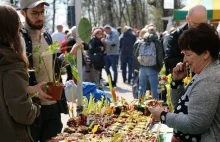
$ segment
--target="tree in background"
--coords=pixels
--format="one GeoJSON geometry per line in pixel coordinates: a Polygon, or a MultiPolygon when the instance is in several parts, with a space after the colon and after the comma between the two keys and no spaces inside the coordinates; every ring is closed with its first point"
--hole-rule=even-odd
{"type": "Polygon", "coordinates": [[[83,12],[82,15],[83,15],[89,19],[94,25],[95,26],[102,26],[106,24],[109,24],[115,27],[118,26],[131,25],[129,26],[140,28],[144,27],[147,24],[148,20],[148,11],[146,8],[147,5],[146,0],[95,0],[83,0],[82,3],[83,12]]]}
{"type": "MultiPolygon", "coordinates": [[[[163,10],[163,0],[82,0],[82,15],[88,18],[93,25],[94,26],[102,26],[106,24],[109,24],[115,27],[119,26],[123,27],[124,25],[128,25],[132,27],[142,29],[146,24],[153,23],[156,25],[158,30],[162,31],[164,29],[162,20],[160,18],[168,15],[166,14],[172,15],[173,11],[171,10],[163,10]]],[[[45,27],[51,27],[49,32],[54,32],[57,23],[63,22],[67,21],[67,15],[62,15],[58,10],[67,10],[68,4],[71,0],[46,0],[50,3],[50,7],[47,8],[46,23],[45,27]]],[[[1,3],[10,3],[17,8],[19,7],[19,0],[1,0],[0,4],[1,3]]],[[[175,0],[175,8],[180,8],[182,5],[181,0],[175,0]]],[[[70,28],[72,27],[67,27],[70,28]]]]}

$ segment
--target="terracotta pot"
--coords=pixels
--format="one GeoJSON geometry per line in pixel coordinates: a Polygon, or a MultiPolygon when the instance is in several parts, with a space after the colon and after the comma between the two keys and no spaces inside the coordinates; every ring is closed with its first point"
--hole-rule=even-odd
{"type": "Polygon", "coordinates": [[[64,86],[63,84],[56,85],[48,84],[47,93],[48,95],[52,96],[52,99],[50,100],[61,100],[62,93],[64,86]]]}

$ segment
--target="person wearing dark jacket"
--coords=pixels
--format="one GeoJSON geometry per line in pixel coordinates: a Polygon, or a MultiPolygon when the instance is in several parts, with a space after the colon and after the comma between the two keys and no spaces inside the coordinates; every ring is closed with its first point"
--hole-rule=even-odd
{"type": "Polygon", "coordinates": [[[93,31],[93,38],[90,40],[89,45],[89,52],[88,54],[92,64],[94,67],[96,73],[94,75],[95,77],[94,81],[97,87],[100,88],[101,88],[100,81],[100,75],[101,71],[104,66],[105,62],[104,61],[105,50],[104,45],[101,40],[103,34],[102,33],[101,29],[97,29],[93,31]]]}
{"type": "MultiPolygon", "coordinates": [[[[77,54],[76,51],[77,53],[77,48],[74,48],[79,46],[74,46],[76,43],[76,26],[73,26],[71,29],[71,34],[67,36],[64,42],[62,43],[61,48],[62,48],[64,49],[60,51],[63,53],[65,53],[65,52],[69,53],[73,52],[74,49],[74,56],[78,55],[77,54]]],[[[66,81],[68,81],[74,79],[75,83],[77,82],[75,78],[74,78],[72,74],[72,70],[69,64],[68,66],[67,64],[66,69],[67,73],[67,77],[66,81]]],[[[85,78],[85,67],[86,63],[83,53],[82,54],[82,67],[83,65],[82,72],[83,72],[82,75],[82,79],[84,82],[85,78]]],[[[83,46],[82,44],[84,50],[88,50],[89,48],[87,44],[82,42],[83,46]]],[[[62,59],[65,57],[62,55],[59,57],[62,59]]]]}
{"type": "Polygon", "coordinates": [[[170,74],[171,72],[172,74],[172,70],[176,65],[177,63],[182,62],[184,56],[181,52],[180,48],[178,46],[178,40],[180,36],[183,32],[184,31],[188,29],[188,24],[185,24],[182,28],[178,28],[178,29],[171,33],[169,38],[166,50],[165,59],[166,75],[170,74]]]}
{"type": "Polygon", "coordinates": [[[1,131],[0,138],[2,142],[33,142],[32,138],[31,138],[29,125],[30,125],[34,122],[35,118],[39,116],[40,112],[39,105],[33,103],[28,93],[28,87],[29,85],[27,69],[28,67],[28,61],[26,57],[23,52],[23,49],[19,32],[19,28],[20,22],[19,17],[15,9],[8,5],[0,5],[0,18],[5,20],[0,20],[0,27],[5,27],[1,29],[0,36],[0,103],[1,107],[0,112],[1,115],[0,120],[1,124],[0,127],[1,131]]]}
{"type": "Polygon", "coordinates": [[[120,37],[120,52],[121,66],[123,81],[125,84],[127,80],[129,85],[131,83],[133,68],[133,48],[134,44],[136,41],[136,37],[132,32],[132,28],[127,26],[125,26],[125,31],[120,37]],[[128,79],[127,77],[127,73],[126,69],[128,64],[128,79]]]}
{"type": "Polygon", "coordinates": [[[183,32],[184,31],[191,27],[195,27],[196,26],[200,23],[206,23],[207,21],[207,12],[206,8],[202,5],[196,5],[190,9],[187,16],[186,15],[186,20],[187,24],[180,28],[178,28],[173,32],[170,35],[168,41],[165,57],[165,61],[166,73],[167,75],[171,73],[172,73],[172,69],[176,66],[176,64],[183,61],[183,54],[181,54],[181,51],[178,44],[178,40],[180,36],[183,32]]]}
{"type": "Polygon", "coordinates": [[[89,44],[89,48],[90,60],[91,60],[93,64],[95,69],[99,71],[104,67],[104,55],[105,50],[104,45],[101,40],[102,36],[102,31],[100,29],[96,29],[93,33],[93,37],[90,41],[89,44]]]}

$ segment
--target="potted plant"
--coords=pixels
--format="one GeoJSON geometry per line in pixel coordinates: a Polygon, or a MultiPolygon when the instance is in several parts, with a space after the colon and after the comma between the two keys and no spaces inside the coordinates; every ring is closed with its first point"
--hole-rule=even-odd
{"type": "MultiPolygon", "coordinates": [[[[61,76],[61,74],[66,65],[70,65],[72,70],[73,76],[78,80],[80,80],[76,66],[76,61],[75,63],[76,58],[68,53],[66,53],[61,63],[61,65],[59,65],[59,74],[57,75],[55,74],[55,70],[56,62],[58,62],[58,58],[56,54],[59,51],[60,47],[60,46],[56,40],[52,45],[49,46],[46,50],[39,54],[38,59],[39,65],[37,68],[37,75],[41,70],[41,69],[42,64],[45,68],[47,75],[49,81],[46,86],[47,94],[51,96],[52,96],[52,100],[60,100],[62,95],[62,91],[64,87],[63,83],[60,82],[61,76]],[[53,55],[51,54],[55,54],[54,60],[53,61],[52,78],[51,77],[51,72],[49,72],[48,67],[45,63],[44,57],[48,55],[53,55]]],[[[40,46],[34,48],[33,53],[39,52],[40,46]]]]}
{"type": "MultiPolygon", "coordinates": [[[[49,46],[46,50],[39,54],[38,59],[39,65],[37,68],[37,73],[39,73],[41,69],[41,67],[42,63],[45,68],[47,75],[49,81],[46,86],[47,94],[51,96],[52,96],[52,100],[60,100],[62,95],[62,92],[64,87],[63,83],[60,82],[62,71],[65,69],[66,65],[70,65],[74,78],[79,81],[80,79],[76,65],[76,57],[68,53],[65,53],[64,57],[59,66],[59,72],[58,76],[55,72],[55,67],[58,61],[58,59],[56,52],[57,54],[59,50],[60,52],[61,46],[56,40],[52,45],[49,46]],[[51,75],[46,64],[45,63],[44,57],[48,55],[52,55],[53,53],[55,56],[53,61],[52,78],[50,77],[51,75]]],[[[87,18],[82,18],[79,24],[79,36],[84,42],[88,43],[89,41],[90,40],[92,27],[90,23],[87,18]]],[[[37,52],[39,53],[40,46],[36,47],[35,47],[33,51],[33,54],[37,52]]],[[[65,47],[68,48],[73,48],[71,47],[65,47]]]]}

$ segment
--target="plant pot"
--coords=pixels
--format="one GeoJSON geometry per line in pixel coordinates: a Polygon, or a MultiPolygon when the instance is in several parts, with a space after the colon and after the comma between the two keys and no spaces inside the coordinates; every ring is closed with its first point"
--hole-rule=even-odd
{"type": "Polygon", "coordinates": [[[61,100],[61,98],[64,86],[63,84],[56,85],[52,84],[46,84],[48,85],[47,90],[47,94],[51,96],[53,98],[50,100],[58,100],[56,101],[61,100]]]}

